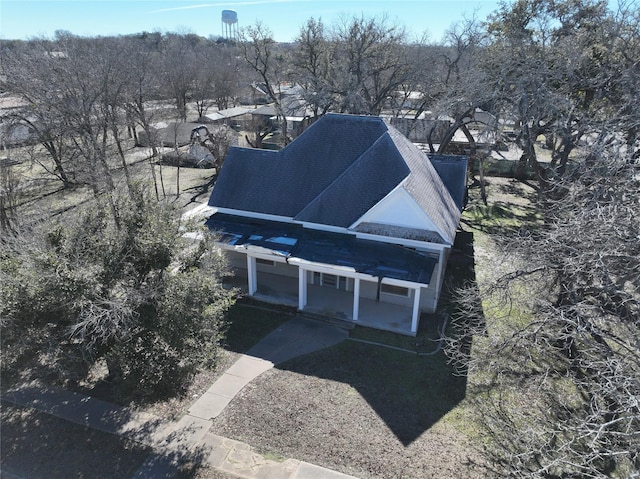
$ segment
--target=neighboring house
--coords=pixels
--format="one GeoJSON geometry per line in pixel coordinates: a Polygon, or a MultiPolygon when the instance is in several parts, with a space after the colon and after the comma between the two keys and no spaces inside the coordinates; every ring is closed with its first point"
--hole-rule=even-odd
{"type": "Polygon", "coordinates": [[[24,114],[21,110],[29,106],[29,102],[20,96],[9,94],[0,94],[0,149],[5,148],[33,144],[38,143],[38,137],[34,129],[33,124],[38,124],[37,118],[27,118],[32,125],[22,120],[24,114]]]}
{"type": "MultiPolygon", "coordinates": [[[[280,105],[287,122],[287,134],[290,138],[294,138],[301,134],[310,123],[313,116],[313,111],[307,104],[303,97],[303,90],[299,85],[282,87],[280,97],[280,105]]],[[[254,110],[251,114],[257,117],[263,117],[270,120],[276,127],[279,127],[276,108],[273,103],[269,103],[254,110]]]]}
{"type": "Polygon", "coordinates": [[[327,114],[314,123],[289,145],[278,151],[237,148],[230,149],[209,201],[214,213],[207,221],[208,228],[219,235],[217,242],[226,253],[250,295],[266,300],[294,305],[301,311],[331,316],[373,327],[413,335],[417,333],[421,312],[435,313],[442,286],[446,262],[456,234],[466,189],[466,157],[428,157],[405,137],[378,117],[327,114]]]}
{"type": "Polygon", "coordinates": [[[0,117],[0,149],[36,144],[38,141],[38,136],[32,126],[25,123],[13,120],[7,121],[0,117]]]}
{"type": "MultiPolygon", "coordinates": [[[[291,101],[283,101],[282,107],[287,123],[287,134],[289,138],[297,138],[311,122],[313,113],[305,104],[303,100],[293,100],[291,101]]],[[[280,145],[283,143],[280,137],[279,124],[276,108],[272,103],[258,108],[251,113],[255,118],[262,118],[262,121],[269,121],[274,127],[278,134],[276,142],[280,145]]]]}
{"type": "Polygon", "coordinates": [[[197,122],[225,125],[239,129],[249,129],[251,126],[252,118],[251,114],[256,108],[238,107],[234,107],[223,110],[216,111],[205,115],[199,118],[197,122]]]}
{"type": "Polygon", "coordinates": [[[201,126],[201,123],[181,123],[171,122],[173,123],[163,124],[160,128],[153,127],[151,131],[153,138],[149,139],[144,131],[137,133],[138,141],[136,146],[151,146],[151,144],[164,147],[182,147],[190,144],[193,130],[201,126]]]}

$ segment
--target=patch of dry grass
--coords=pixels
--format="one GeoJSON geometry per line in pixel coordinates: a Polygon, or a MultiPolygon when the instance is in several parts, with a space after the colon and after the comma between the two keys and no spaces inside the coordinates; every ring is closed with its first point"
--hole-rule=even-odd
{"type": "Polygon", "coordinates": [[[261,452],[283,457],[293,457],[363,478],[482,477],[481,471],[472,465],[477,460],[464,433],[456,426],[459,421],[459,412],[456,408],[465,397],[465,379],[451,375],[442,356],[422,357],[369,345],[347,341],[335,347],[292,360],[252,381],[214,422],[213,431],[249,443],[261,452]]]}
{"type": "MultiPolygon", "coordinates": [[[[66,189],[62,189],[62,182],[49,173],[40,165],[50,163],[41,146],[36,146],[17,148],[12,151],[12,157],[21,162],[11,168],[18,183],[18,206],[20,215],[29,218],[46,218],[73,212],[74,208],[92,199],[94,194],[88,185],[80,185],[66,189]],[[32,160],[38,158],[40,163],[32,160]]],[[[159,165],[155,159],[149,160],[151,153],[149,148],[135,147],[131,143],[125,153],[131,178],[135,181],[146,185],[153,192],[157,191],[158,199],[176,206],[181,213],[196,205],[192,203],[202,203],[207,202],[211,187],[206,187],[215,170],[207,169],[159,165]]],[[[124,188],[126,184],[121,164],[114,159],[112,173],[116,188],[124,188]]]]}

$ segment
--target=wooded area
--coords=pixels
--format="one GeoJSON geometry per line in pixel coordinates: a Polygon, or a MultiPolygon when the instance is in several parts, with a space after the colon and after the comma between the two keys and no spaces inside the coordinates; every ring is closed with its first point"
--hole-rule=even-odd
{"type": "MultiPolygon", "coordinates": [[[[486,23],[469,17],[450,27],[444,42],[410,41],[404,29],[385,18],[348,18],[331,26],[311,17],[292,44],[277,44],[264,23],[245,28],[238,42],[207,39],[190,34],[150,33],[111,38],[87,38],[60,31],[55,38],[1,43],[1,93],[21,99],[20,107],[3,111],[2,126],[27,125],[32,133],[27,145],[4,146],[0,191],[0,307],[3,371],[18,368],[22,353],[61,348],[56,369],[106,359],[113,379],[145,390],[169,389],[203,364],[213,362],[223,314],[233,298],[219,285],[224,266],[206,243],[190,250],[181,238],[181,223],[171,211],[158,172],[159,144],[151,142],[152,155],[144,164],[144,174],[132,173],[126,154],[142,133],[154,139],[153,128],[161,121],[193,121],[210,111],[266,101],[275,108],[276,125],[255,124],[245,136],[255,146],[277,130],[283,146],[291,140],[282,88],[296,84],[308,109],[307,124],[328,111],[447,122],[444,133],[431,129],[424,147],[432,152],[451,153],[455,134],[465,136],[473,177],[481,175],[488,151],[478,140],[477,131],[491,136],[494,149],[504,144],[518,149],[514,176],[535,189],[534,220],[492,232],[508,260],[453,295],[457,298],[446,353],[461,373],[477,379],[467,385],[489,466],[496,476],[556,478],[635,477],[640,473],[640,76],[640,11],[636,1],[621,1],[616,11],[607,10],[607,2],[592,0],[520,0],[502,5],[486,23]],[[20,199],[24,191],[10,161],[19,152],[67,192],[85,188],[94,199],[61,219],[24,213],[20,199]]],[[[220,164],[232,139],[224,136],[217,145],[220,164]]]]}

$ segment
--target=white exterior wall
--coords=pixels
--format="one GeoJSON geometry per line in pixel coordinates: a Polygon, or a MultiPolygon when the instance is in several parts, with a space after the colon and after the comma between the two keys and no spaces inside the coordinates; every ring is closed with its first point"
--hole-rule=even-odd
{"type": "MultiPolygon", "coordinates": [[[[291,277],[298,277],[298,270],[297,266],[290,265],[285,262],[276,262],[274,266],[257,262],[256,263],[256,268],[257,272],[271,273],[291,277]]],[[[245,252],[226,249],[224,252],[227,257],[229,265],[233,268],[245,270],[247,269],[247,256],[245,252]]],[[[273,261],[284,261],[283,258],[274,257],[273,261]]]]}
{"type": "Polygon", "coordinates": [[[436,291],[435,284],[430,286],[427,288],[421,288],[420,307],[420,311],[427,313],[434,313],[436,308],[434,308],[436,291]]]}
{"type": "MultiPolygon", "coordinates": [[[[437,271],[438,265],[436,265],[429,287],[421,289],[420,304],[420,310],[424,312],[431,313],[435,311],[434,307],[436,292],[437,271]]],[[[295,278],[299,277],[298,266],[279,262],[272,266],[263,264],[256,262],[256,269],[258,273],[270,273],[295,278]]],[[[380,301],[393,304],[410,307],[413,305],[415,291],[410,288],[409,295],[405,297],[380,291],[380,301]]],[[[247,271],[247,261],[246,254],[241,251],[225,250],[229,263],[229,265],[240,270],[247,271]]],[[[360,297],[373,300],[377,298],[378,282],[362,280],[360,283],[360,297]]],[[[347,280],[347,291],[353,291],[353,278],[347,280]]],[[[310,270],[307,275],[307,283],[313,284],[313,274],[310,270]]],[[[335,276],[340,276],[339,271],[335,276]]],[[[444,278],[440,278],[441,283],[444,278]]]]}
{"type": "MultiPolygon", "coordinates": [[[[409,290],[409,295],[405,297],[397,295],[380,292],[380,301],[383,302],[401,305],[410,307],[413,303],[413,290],[409,290]]],[[[360,297],[363,298],[375,300],[377,296],[378,285],[377,282],[365,281],[360,281],[360,297]]]]}
{"type": "Polygon", "coordinates": [[[292,277],[298,278],[298,270],[297,266],[290,265],[286,263],[275,263],[275,266],[268,265],[257,262],[257,271],[262,272],[276,274],[283,276],[292,277]]]}
{"type": "Polygon", "coordinates": [[[414,200],[404,188],[400,186],[395,189],[379,202],[359,219],[348,229],[354,230],[361,223],[376,223],[438,232],[443,238],[447,238],[444,234],[414,200]]]}
{"type": "MultiPolygon", "coordinates": [[[[411,307],[413,304],[415,293],[413,289],[409,288],[409,292],[408,296],[404,296],[387,293],[380,291],[380,302],[395,304],[403,306],[411,307]]],[[[435,311],[434,307],[434,302],[436,291],[435,284],[425,288],[421,288],[420,305],[420,310],[424,312],[431,313],[435,311]]],[[[377,296],[377,283],[366,281],[361,281],[360,297],[375,300],[377,296]]]]}

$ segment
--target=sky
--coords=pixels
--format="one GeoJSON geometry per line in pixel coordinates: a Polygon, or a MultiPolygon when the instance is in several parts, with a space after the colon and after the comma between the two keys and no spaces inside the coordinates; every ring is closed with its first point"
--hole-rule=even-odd
{"type": "Polygon", "coordinates": [[[308,18],[321,18],[326,25],[331,25],[344,15],[348,17],[358,16],[375,17],[386,14],[391,22],[406,26],[410,40],[420,38],[426,31],[431,41],[439,41],[448,27],[465,16],[471,18],[474,14],[479,19],[483,19],[498,8],[500,2],[489,0],[343,0],[339,1],[301,0],[233,0],[228,2],[187,0],[0,0],[0,39],[27,39],[37,37],[53,37],[56,30],[66,30],[79,36],[105,36],[157,31],[164,32],[190,32],[206,37],[217,37],[222,35],[221,11],[226,9],[236,11],[240,28],[260,22],[271,30],[274,39],[279,42],[292,41],[308,18]]]}

